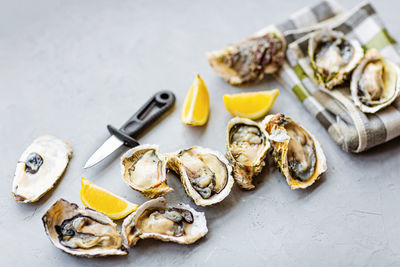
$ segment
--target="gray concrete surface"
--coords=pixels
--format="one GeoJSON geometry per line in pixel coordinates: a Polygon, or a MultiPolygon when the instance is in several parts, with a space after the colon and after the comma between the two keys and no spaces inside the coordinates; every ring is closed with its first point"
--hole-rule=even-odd
{"type": "MultiPolygon", "coordinates": [[[[77,1],[0,1],[0,116],[1,120],[0,205],[1,266],[75,266],[82,265],[183,266],[400,266],[400,185],[399,181],[400,143],[398,139],[358,155],[345,153],[331,141],[327,133],[290,93],[270,77],[255,85],[242,88],[231,87],[210,69],[204,55],[205,51],[221,47],[245,37],[266,25],[280,21],[301,7],[313,4],[318,0],[288,1],[261,0],[257,1],[77,1]],[[321,180],[310,189],[291,191],[280,173],[272,168],[266,168],[256,180],[257,189],[246,193],[235,186],[230,196],[220,204],[207,208],[196,208],[207,213],[209,235],[193,245],[187,246],[150,240],[140,241],[127,257],[84,259],[64,254],[53,246],[45,234],[40,217],[54,201],[61,197],[80,204],[79,192],[81,175],[138,204],[147,200],[143,196],[127,187],[120,177],[118,155],[109,159],[100,166],[84,171],[82,167],[87,158],[107,138],[106,123],[120,125],[149,97],[158,90],[166,88],[173,90],[177,97],[175,108],[171,114],[140,138],[141,143],[158,143],[163,153],[195,145],[200,145],[223,151],[226,124],[231,117],[223,107],[222,96],[227,93],[270,89],[278,87],[282,90],[271,112],[283,112],[302,122],[322,143],[328,159],[329,170],[321,180]],[[17,204],[10,194],[15,165],[22,151],[38,136],[48,132],[72,143],[74,154],[69,167],[59,184],[36,204],[17,204]],[[180,123],[180,109],[186,92],[196,73],[200,73],[209,87],[211,104],[210,120],[205,127],[194,128],[180,123]]],[[[373,1],[393,36],[400,40],[399,1],[373,1]]],[[[176,176],[170,174],[168,178],[175,191],[166,196],[170,202],[181,201],[195,205],[185,194],[176,176]]],[[[341,1],[345,7],[353,7],[359,1],[341,1]]]]}

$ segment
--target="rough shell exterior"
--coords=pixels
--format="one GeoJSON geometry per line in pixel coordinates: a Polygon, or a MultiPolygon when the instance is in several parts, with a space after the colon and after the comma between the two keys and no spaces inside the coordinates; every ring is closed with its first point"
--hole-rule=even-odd
{"type": "Polygon", "coordinates": [[[220,75],[228,82],[234,85],[251,82],[262,79],[264,75],[276,72],[280,68],[284,61],[286,46],[286,42],[281,32],[271,28],[261,33],[256,35],[236,44],[227,47],[223,49],[209,52],[206,55],[210,65],[216,73],[220,75]]]}

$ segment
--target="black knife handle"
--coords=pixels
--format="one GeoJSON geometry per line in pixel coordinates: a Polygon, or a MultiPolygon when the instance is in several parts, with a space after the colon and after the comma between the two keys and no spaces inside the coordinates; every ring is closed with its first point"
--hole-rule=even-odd
{"type": "Polygon", "coordinates": [[[124,142],[124,146],[133,147],[140,144],[134,139],[136,137],[153,123],[157,120],[172,107],[175,101],[175,95],[171,91],[165,90],[157,93],[148,100],[128,121],[124,123],[120,129],[117,129],[110,125],[106,125],[111,135],[115,135],[119,139],[124,142]]]}

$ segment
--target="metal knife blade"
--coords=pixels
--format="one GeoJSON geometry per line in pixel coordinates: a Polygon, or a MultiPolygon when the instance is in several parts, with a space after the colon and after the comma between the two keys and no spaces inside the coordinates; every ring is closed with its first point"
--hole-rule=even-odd
{"type": "Polygon", "coordinates": [[[85,165],[84,168],[85,169],[89,168],[95,165],[111,154],[121,146],[125,143],[113,135],[112,135],[96,150],[88,160],[85,165]]]}

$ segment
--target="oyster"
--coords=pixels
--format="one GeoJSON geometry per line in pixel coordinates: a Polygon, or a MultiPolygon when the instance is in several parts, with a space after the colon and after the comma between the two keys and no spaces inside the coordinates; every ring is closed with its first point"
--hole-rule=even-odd
{"type": "Polygon", "coordinates": [[[176,242],[182,244],[189,244],[193,243],[208,233],[205,216],[203,212],[197,212],[189,206],[181,203],[173,207],[169,206],[163,197],[161,197],[156,199],[150,200],[141,205],[139,208],[125,219],[122,226],[122,234],[126,243],[130,246],[133,246],[141,239],[151,238],[166,241],[176,242]]]}
{"type": "Polygon", "coordinates": [[[175,153],[170,153],[168,156],[167,166],[179,175],[182,183],[186,191],[187,195],[191,197],[197,205],[206,206],[220,202],[229,195],[234,182],[234,180],[231,174],[232,168],[229,164],[228,160],[219,152],[203,147],[195,146],[188,149],[182,150],[175,153]]]}
{"type": "Polygon", "coordinates": [[[381,56],[378,51],[374,49],[369,49],[358,67],[353,72],[350,86],[352,97],[354,102],[363,112],[374,113],[383,108],[389,105],[399,96],[400,90],[400,81],[399,77],[400,71],[399,67],[395,64],[381,56]]]}
{"type": "Polygon", "coordinates": [[[61,250],[72,255],[89,257],[115,255],[125,255],[128,253],[123,241],[123,239],[114,222],[105,215],[99,212],[86,208],[87,209],[80,208],[75,204],[62,199],[56,201],[44,215],[42,219],[46,233],[54,245],[61,250]]]}
{"type": "Polygon", "coordinates": [[[227,158],[233,163],[233,177],[240,186],[241,188],[249,190],[254,188],[252,182],[252,178],[260,173],[265,164],[264,160],[268,150],[270,148],[270,144],[268,140],[268,134],[260,124],[249,119],[235,117],[229,121],[226,134],[227,158]]]}
{"type": "Polygon", "coordinates": [[[43,135],[34,140],[32,144],[23,152],[17,164],[12,187],[12,193],[16,201],[23,203],[33,202],[39,200],[44,194],[50,190],[62,175],[67,166],[72,153],[72,149],[68,143],[49,135],[43,135]]]}
{"type": "Polygon", "coordinates": [[[332,89],[334,86],[342,84],[349,76],[353,69],[358,65],[364,54],[363,50],[358,40],[346,38],[342,32],[326,29],[315,32],[310,38],[308,44],[308,53],[311,65],[314,71],[315,77],[322,87],[329,89],[332,89]]]}
{"type": "Polygon", "coordinates": [[[282,34],[276,31],[271,31],[260,36],[252,37],[234,45],[229,46],[225,49],[213,51],[206,54],[210,65],[216,73],[220,75],[228,82],[234,85],[261,80],[265,74],[275,73],[283,63],[285,54],[286,44],[282,34]]]}
{"type": "Polygon", "coordinates": [[[327,169],[326,158],[320,145],[316,138],[299,124],[283,114],[268,115],[263,122],[270,137],[274,158],[278,164],[280,169],[291,189],[305,188],[313,184],[327,169]]]}
{"type": "Polygon", "coordinates": [[[163,155],[159,154],[157,145],[140,145],[129,150],[121,157],[121,170],[124,181],[132,188],[142,193],[147,197],[152,198],[164,195],[174,190],[168,186],[166,181],[167,175],[166,160],[163,155]]]}

